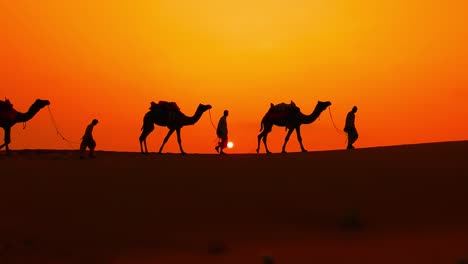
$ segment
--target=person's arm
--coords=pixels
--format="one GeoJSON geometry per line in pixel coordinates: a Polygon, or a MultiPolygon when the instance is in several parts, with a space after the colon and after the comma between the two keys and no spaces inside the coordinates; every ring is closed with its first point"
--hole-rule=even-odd
{"type": "Polygon", "coordinates": [[[219,137],[224,137],[227,133],[227,126],[225,117],[222,117],[219,122],[218,125],[217,132],[219,137]]]}
{"type": "Polygon", "coordinates": [[[350,123],[350,114],[348,113],[346,117],[344,129],[344,130],[346,133],[349,128],[351,126],[349,125],[350,123]]]}

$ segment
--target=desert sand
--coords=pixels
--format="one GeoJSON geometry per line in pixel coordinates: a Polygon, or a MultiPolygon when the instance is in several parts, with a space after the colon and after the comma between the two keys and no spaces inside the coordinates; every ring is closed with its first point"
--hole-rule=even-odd
{"type": "Polygon", "coordinates": [[[14,150],[10,156],[0,153],[0,263],[106,263],[119,264],[160,263],[246,264],[263,263],[262,256],[272,256],[275,264],[332,263],[446,263],[457,264],[468,258],[468,141],[459,141],[358,149],[279,154],[155,154],[143,155],[139,153],[97,151],[95,159],[78,160],[78,151],[60,150],[14,150]]]}

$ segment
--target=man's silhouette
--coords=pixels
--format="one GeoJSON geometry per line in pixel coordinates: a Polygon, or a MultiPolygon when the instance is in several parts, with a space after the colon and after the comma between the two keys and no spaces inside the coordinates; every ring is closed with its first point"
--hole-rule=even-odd
{"type": "Polygon", "coordinates": [[[86,128],[84,136],[82,137],[82,141],[80,147],[80,159],[84,159],[84,155],[87,147],[90,150],[89,155],[90,158],[94,158],[94,155],[93,155],[95,147],[96,147],[96,143],[92,135],[94,126],[98,123],[98,119],[93,119],[91,123],[86,128]]]}
{"type": "Polygon", "coordinates": [[[228,134],[227,121],[226,119],[229,113],[228,110],[224,110],[223,116],[220,119],[218,123],[217,130],[217,135],[219,139],[218,145],[215,148],[216,151],[221,154],[224,154],[223,149],[227,147],[228,139],[228,134]]]}
{"type": "Polygon", "coordinates": [[[355,113],[357,112],[358,108],[354,105],[352,109],[347,115],[344,130],[344,132],[346,132],[348,136],[348,142],[347,149],[354,149],[353,143],[358,139],[358,134],[357,130],[355,126],[355,113]]]}

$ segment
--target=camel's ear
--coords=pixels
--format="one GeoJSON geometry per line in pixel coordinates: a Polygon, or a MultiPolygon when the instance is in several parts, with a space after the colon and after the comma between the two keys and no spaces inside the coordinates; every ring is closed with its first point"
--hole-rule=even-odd
{"type": "Polygon", "coordinates": [[[296,106],[296,105],[291,99],[291,105],[296,106]]]}

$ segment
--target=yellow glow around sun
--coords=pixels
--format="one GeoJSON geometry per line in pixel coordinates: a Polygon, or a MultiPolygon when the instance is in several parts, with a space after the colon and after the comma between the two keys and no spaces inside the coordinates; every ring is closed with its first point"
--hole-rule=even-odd
{"type": "Polygon", "coordinates": [[[227,145],[228,148],[233,148],[234,145],[233,142],[228,142],[227,145]]]}

